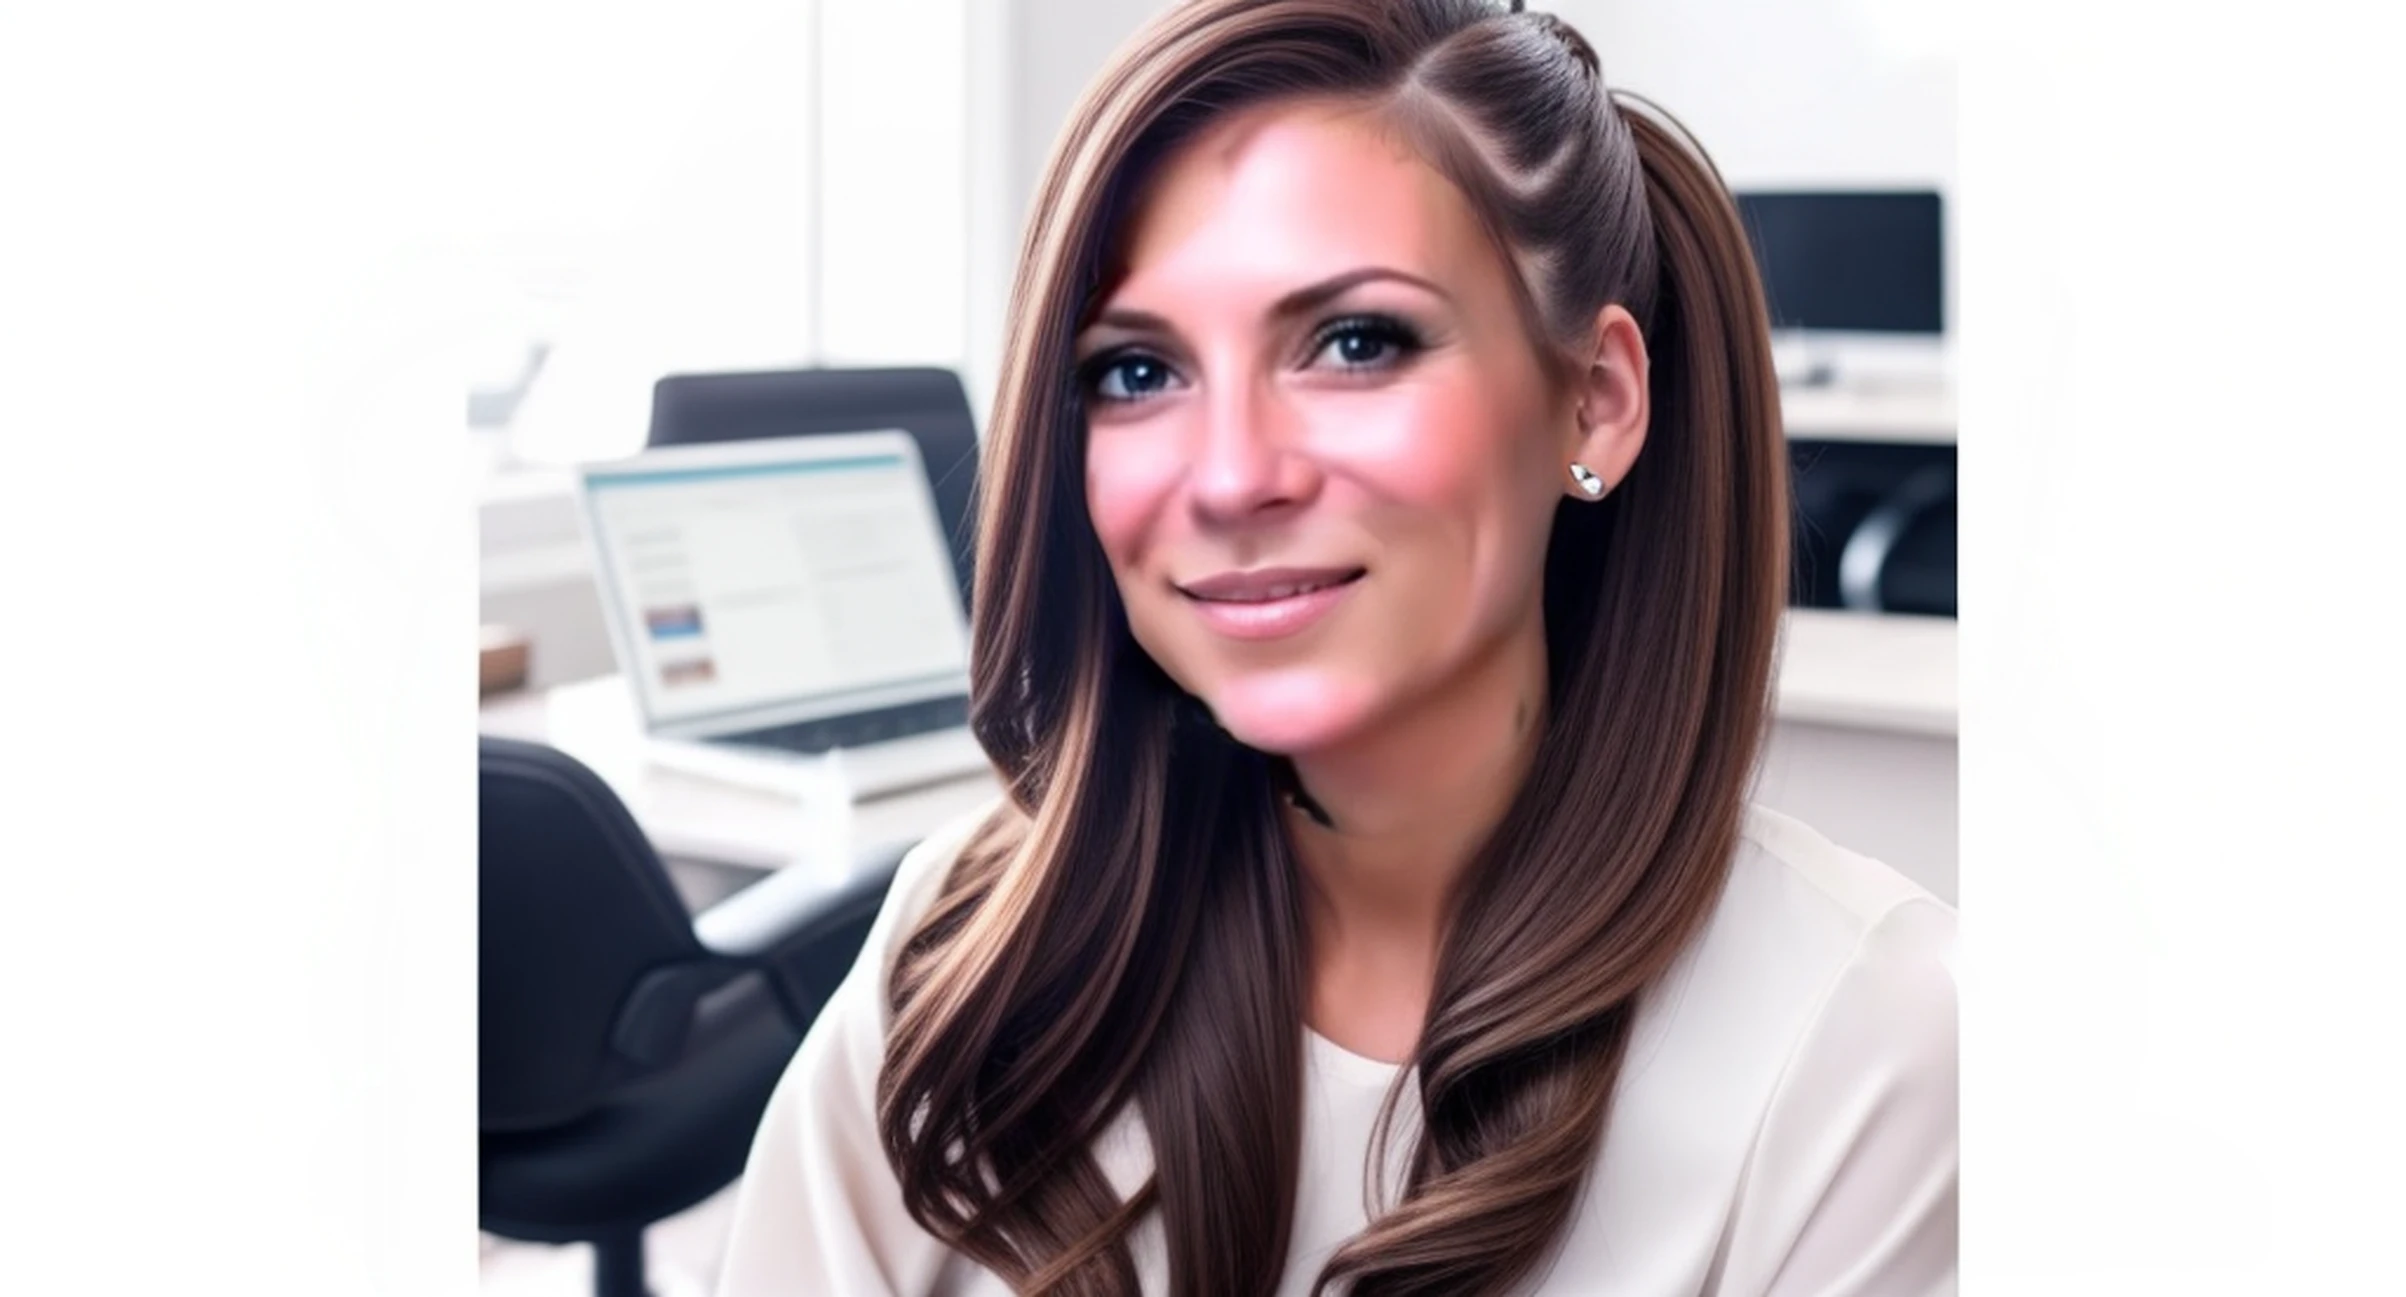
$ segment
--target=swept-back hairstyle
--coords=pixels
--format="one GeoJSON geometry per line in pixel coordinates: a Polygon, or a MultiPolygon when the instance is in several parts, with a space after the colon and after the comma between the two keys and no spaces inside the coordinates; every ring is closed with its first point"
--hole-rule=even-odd
{"type": "Polygon", "coordinates": [[[1304,96],[1371,108],[1467,196],[1520,290],[1534,345],[1567,374],[1606,304],[1623,303],[1640,323],[1650,359],[1651,424],[1637,465],[1605,502],[1557,507],[1542,595],[1552,701],[1532,772],[1453,898],[1428,1015],[1409,1071],[1422,1113],[1401,1192],[1319,1274],[1361,1295],[1490,1293],[1541,1271],[1600,1150],[1637,1003],[1703,923],[1726,876],[1763,725],[1786,574],[1787,482],[1762,296],[1744,235],[1717,173],[1664,117],[1605,88],[1595,51],[1561,20],[1477,0],[1191,0],[1160,15],[1122,50],[1075,109],[1039,189],[1024,246],[985,457],[973,622],[973,725],[1009,788],[1007,804],[962,855],[903,951],[888,989],[895,1014],[879,1084],[880,1137],[916,1220],[1024,1293],[1134,1294],[1131,1229],[1158,1211],[1174,1293],[1192,1297],[1272,1292],[1286,1259],[1297,1174],[1304,1059],[1304,934],[1295,866],[1277,820],[1278,769],[1222,732],[1135,644],[1084,506],[1082,413],[1071,341],[1106,291],[1120,229],[1161,160],[1231,109],[1304,96]],[[1153,1177],[1125,1200],[1105,1179],[1091,1143],[1132,1105],[1150,1142],[1153,1177]]]}

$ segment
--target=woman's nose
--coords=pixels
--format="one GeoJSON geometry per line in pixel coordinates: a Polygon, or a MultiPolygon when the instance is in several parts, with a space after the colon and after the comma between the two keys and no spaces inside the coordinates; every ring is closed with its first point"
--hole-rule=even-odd
{"type": "Polygon", "coordinates": [[[1316,492],[1321,476],[1309,457],[1297,412],[1265,383],[1226,384],[1204,402],[1203,425],[1188,473],[1189,497],[1198,514],[1213,521],[1231,522],[1304,503],[1316,492]]]}

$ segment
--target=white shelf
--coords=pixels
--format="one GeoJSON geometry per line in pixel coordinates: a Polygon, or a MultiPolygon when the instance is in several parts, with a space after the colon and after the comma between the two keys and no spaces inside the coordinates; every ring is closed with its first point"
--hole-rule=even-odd
{"type": "Polygon", "coordinates": [[[1900,383],[1874,386],[1789,387],[1781,389],[1782,418],[1787,436],[1812,439],[1952,445],[1956,442],[1957,415],[1953,387],[1934,383],[1900,383]]]}
{"type": "Polygon", "coordinates": [[[1777,716],[1782,720],[1951,738],[1958,734],[1957,687],[1958,622],[1947,618],[1790,608],[1786,616],[1777,686],[1777,716]]]}

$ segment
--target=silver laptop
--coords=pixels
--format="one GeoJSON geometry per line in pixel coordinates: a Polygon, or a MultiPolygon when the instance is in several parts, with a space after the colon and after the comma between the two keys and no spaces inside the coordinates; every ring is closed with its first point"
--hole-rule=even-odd
{"type": "Polygon", "coordinates": [[[577,469],[581,509],[616,653],[658,757],[731,778],[755,771],[775,785],[806,771],[834,771],[853,796],[865,797],[987,770],[987,758],[967,729],[968,628],[953,563],[916,441],[906,431],[886,430],[668,447],[577,469]]]}

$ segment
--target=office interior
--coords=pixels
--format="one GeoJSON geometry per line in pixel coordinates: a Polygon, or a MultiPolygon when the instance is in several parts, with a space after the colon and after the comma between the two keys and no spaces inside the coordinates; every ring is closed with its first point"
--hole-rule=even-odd
{"type": "MultiPolygon", "coordinates": [[[[623,1053],[610,1081],[584,1080],[583,1102],[644,1104],[650,1131],[614,1148],[566,1098],[485,1139],[482,1283],[488,1294],[709,1293],[729,1214],[734,1172],[698,1164],[694,1149],[737,1139],[691,1113],[765,1098],[711,1049],[760,1074],[801,1029],[809,995],[758,972],[712,974],[718,952],[828,973],[795,932],[854,932],[880,861],[994,792],[990,777],[966,768],[858,797],[703,759],[666,759],[646,736],[626,638],[612,631],[606,564],[577,490],[577,469],[665,445],[741,441],[740,419],[712,401],[865,401],[827,413],[822,430],[904,428],[920,461],[982,437],[1021,222],[1052,139],[1087,80],[1162,0],[919,0],[860,7],[801,0],[716,0],[652,14],[578,13],[559,32],[558,66],[539,75],[551,133],[525,140],[526,174],[494,178],[492,235],[477,248],[476,370],[465,400],[480,491],[480,732],[524,745],[483,763],[487,905],[499,853],[541,838],[547,875],[524,888],[619,887],[648,867],[667,880],[623,941],[703,971],[646,980],[641,1013],[628,987],[543,983],[561,1003],[527,1038],[623,1053]],[[727,394],[706,377],[800,371],[887,374],[839,399],[825,383],[727,394]],[[543,764],[564,753],[592,782],[543,764]]],[[[1607,79],[1667,106],[1698,135],[1737,194],[1765,264],[1799,509],[1798,560],[1772,727],[1755,795],[1956,901],[1956,717],[1954,67],[1941,34],[1914,7],[1853,0],[1697,0],[1676,6],[1566,0],[1551,5],[1600,50],[1607,79]]],[[[947,717],[877,721],[916,733],[947,717]]],[[[948,592],[921,579],[922,604],[948,592]]]]}

